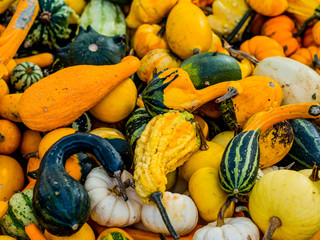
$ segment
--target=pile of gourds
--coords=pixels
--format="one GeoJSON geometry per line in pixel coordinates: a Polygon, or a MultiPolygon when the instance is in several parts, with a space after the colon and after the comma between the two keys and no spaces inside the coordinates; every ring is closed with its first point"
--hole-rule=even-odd
{"type": "Polygon", "coordinates": [[[320,238],[320,120],[320,31],[319,0],[106,0],[3,0],[0,6],[0,240],[21,239],[26,240],[183,239],[315,240],[320,238]]]}

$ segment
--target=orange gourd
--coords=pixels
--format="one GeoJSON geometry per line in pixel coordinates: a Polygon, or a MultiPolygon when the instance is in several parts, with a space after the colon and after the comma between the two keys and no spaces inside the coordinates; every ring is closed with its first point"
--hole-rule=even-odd
{"type": "Polygon", "coordinates": [[[319,45],[320,45],[320,21],[318,21],[313,25],[312,30],[312,32],[313,38],[316,44],[319,45]]]}
{"type": "Polygon", "coordinates": [[[298,41],[293,35],[297,30],[295,27],[295,23],[292,19],[285,15],[281,15],[272,18],[266,21],[263,25],[261,30],[261,34],[269,37],[275,40],[279,43],[280,43],[284,50],[285,56],[289,56],[297,50],[299,46],[299,42],[298,41]]]}
{"type": "Polygon", "coordinates": [[[5,215],[8,209],[8,203],[5,201],[0,201],[0,219],[5,215]]]}
{"type": "Polygon", "coordinates": [[[45,230],[44,234],[47,239],[50,240],[96,240],[95,235],[93,230],[88,223],[85,223],[80,229],[80,230],[73,234],[69,236],[57,236],[52,234],[45,230]]]}
{"type": "Polygon", "coordinates": [[[31,62],[37,65],[41,68],[44,68],[49,66],[53,63],[54,59],[54,57],[52,53],[47,53],[41,53],[33,55],[26,57],[20,58],[16,58],[14,59],[17,65],[18,64],[24,62],[31,62]]]}
{"type": "Polygon", "coordinates": [[[9,94],[9,89],[8,85],[5,80],[1,79],[0,80],[0,99],[6,95],[9,94]]]}
{"type": "Polygon", "coordinates": [[[270,17],[279,15],[286,11],[288,7],[288,1],[286,0],[266,0],[262,1],[258,0],[246,0],[247,2],[250,6],[253,9],[257,12],[265,16],[269,16],[270,17]]]}
{"type": "Polygon", "coordinates": [[[7,155],[11,154],[17,150],[20,144],[21,140],[21,134],[20,130],[16,124],[8,120],[4,119],[0,119],[0,154],[5,154],[7,155]]]}
{"type": "Polygon", "coordinates": [[[199,7],[202,7],[211,5],[214,1],[215,0],[192,0],[192,3],[199,7]]]}
{"type": "Polygon", "coordinates": [[[30,239],[31,240],[47,240],[47,239],[37,225],[32,222],[31,223],[25,226],[25,229],[26,233],[30,239]]]}
{"type": "Polygon", "coordinates": [[[39,151],[38,150],[39,145],[42,138],[40,132],[28,129],[24,131],[22,135],[22,138],[20,146],[20,153],[23,155],[35,152],[39,151]]]}
{"type": "MultiPolygon", "coordinates": [[[[27,164],[27,168],[26,172],[28,173],[36,170],[39,168],[41,161],[41,159],[33,157],[31,159],[30,157],[27,164]]],[[[25,187],[23,190],[23,191],[27,189],[30,189],[34,187],[36,182],[36,179],[34,179],[28,176],[28,180],[29,182],[25,187]]]]}
{"type": "Polygon", "coordinates": [[[16,122],[22,122],[18,109],[18,104],[22,96],[22,93],[17,93],[13,94],[8,94],[1,98],[0,101],[0,116],[3,118],[16,122]]]}
{"type": "Polygon", "coordinates": [[[320,74],[320,69],[318,68],[320,65],[319,59],[320,57],[320,48],[315,46],[311,46],[306,48],[301,48],[299,49],[293,54],[289,57],[304,64],[310,67],[320,74]]]}
{"type": "Polygon", "coordinates": [[[108,228],[101,232],[98,237],[97,240],[101,240],[108,239],[112,240],[121,239],[133,240],[135,239],[131,236],[124,230],[123,229],[114,227],[115,228],[108,228]],[[121,237],[115,237],[117,236],[113,234],[121,235],[121,237]]]}
{"type": "Polygon", "coordinates": [[[315,42],[312,30],[312,27],[310,27],[306,29],[303,35],[302,46],[306,48],[310,46],[317,46],[317,43],[315,42]]]}
{"type": "Polygon", "coordinates": [[[169,49],[167,42],[166,37],[164,33],[164,28],[156,24],[143,24],[138,27],[138,28],[133,38],[133,47],[136,53],[139,58],[143,58],[149,51],[160,48],[169,49]]]}
{"type": "Polygon", "coordinates": [[[117,86],[122,82],[130,77],[140,67],[140,63],[139,59],[133,56],[126,56],[119,64],[113,65],[96,66],[92,65],[79,65],[65,68],[54,73],[42,79],[29,87],[23,94],[19,102],[18,107],[19,113],[24,124],[30,129],[38,131],[49,131],[70,124],[84,113],[95,105],[117,86]]]}
{"type": "Polygon", "coordinates": [[[7,69],[8,73],[8,75],[4,76],[3,75],[3,79],[7,82],[9,82],[11,74],[14,68],[17,64],[15,60],[14,59],[10,59],[6,65],[5,65],[7,69]]]}
{"type": "Polygon", "coordinates": [[[20,0],[17,6],[17,8],[14,14],[6,28],[1,34],[0,39],[0,60],[1,58],[0,67],[0,78],[8,74],[8,70],[7,70],[6,66],[16,53],[21,44],[24,40],[36,17],[38,13],[39,8],[39,4],[37,0],[20,0]]]}
{"type": "Polygon", "coordinates": [[[248,40],[247,40],[241,44],[240,49],[240,50],[245,52],[255,57],[260,61],[264,59],[265,58],[273,56],[278,56],[285,57],[285,55],[282,46],[275,40],[269,37],[265,36],[255,36],[248,40]]]}

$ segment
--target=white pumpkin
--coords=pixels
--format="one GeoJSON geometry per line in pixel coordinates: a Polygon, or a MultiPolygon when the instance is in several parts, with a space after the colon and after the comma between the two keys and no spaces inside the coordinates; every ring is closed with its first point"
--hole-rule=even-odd
{"type": "MultiPolygon", "coordinates": [[[[179,194],[177,193],[165,192],[162,201],[167,212],[169,218],[173,227],[178,234],[182,236],[191,232],[195,228],[198,221],[198,211],[195,204],[191,198],[185,195],[179,194]]],[[[166,235],[170,235],[168,230],[166,226],[163,221],[157,206],[153,203],[143,205],[141,215],[141,219],[144,225],[151,231],[157,233],[161,233],[166,235]]]]}
{"type": "MultiPolygon", "coordinates": [[[[89,173],[85,182],[84,186],[88,193],[91,201],[91,210],[90,215],[93,220],[102,226],[113,227],[123,227],[131,225],[140,221],[141,211],[142,205],[144,204],[133,188],[129,187],[125,190],[128,197],[128,201],[124,201],[119,189],[118,182],[115,178],[110,177],[102,167],[96,167],[89,173]]],[[[133,177],[130,173],[124,170],[121,176],[122,182],[133,177]]]]}
{"type": "Polygon", "coordinates": [[[197,230],[193,236],[193,240],[247,240],[249,239],[254,240],[258,240],[260,239],[258,227],[248,218],[244,217],[237,217],[233,218],[225,218],[224,223],[221,227],[217,227],[217,221],[211,223],[197,230]]]}

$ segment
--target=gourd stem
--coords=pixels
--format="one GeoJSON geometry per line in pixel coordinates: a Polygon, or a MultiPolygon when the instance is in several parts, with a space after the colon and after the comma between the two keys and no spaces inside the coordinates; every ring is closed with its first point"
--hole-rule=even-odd
{"type": "Polygon", "coordinates": [[[215,100],[216,103],[220,103],[228,99],[235,97],[239,94],[238,90],[234,87],[229,87],[227,93],[224,95],[220,97],[215,100]]]}
{"type": "Polygon", "coordinates": [[[156,35],[160,37],[164,37],[163,36],[165,32],[165,28],[166,28],[164,24],[157,33],[156,35]]]}
{"type": "Polygon", "coordinates": [[[242,212],[245,216],[246,217],[252,219],[248,208],[244,206],[238,206],[235,208],[235,212],[242,212]]]}
{"type": "Polygon", "coordinates": [[[319,168],[316,164],[315,162],[314,164],[311,175],[309,177],[310,180],[314,182],[316,182],[320,180],[319,175],[319,168]]]}
{"type": "Polygon", "coordinates": [[[293,34],[294,39],[295,38],[302,35],[304,33],[308,26],[313,20],[318,19],[320,18],[320,15],[318,14],[314,14],[314,15],[307,19],[303,24],[297,33],[293,34]]]}
{"type": "Polygon", "coordinates": [[[288,165],[283,168],[289,170],[290,170],[295,163],[296,162],[293,162],[288,165]]]}
{"type": "Polygon", "coordinates": [[[317,54],[314,54],[314,57],[312,61],[312,67],[318,69],[320,69],[320,61],[317,54]]]}
{"type": "Polygon", "coordinates": [[[165,236],[163,234],[159,233],[158,234],[161,240],[166,240],[165,236]]]}
{"type": "Polygon", "coordinates": [[[268,228],[263,237],[262,240],[270,240],[272,236],[276,229],[282,225],[282,224],[281,220],[277,217],[273,216],[272,218],[271,216],[269,223],[270,221],[268,228]]]}
{"type": "Polygon", "coordinates": [[[201,151],[205,151],[209,149],[209,147],[207,143],[204,135],[200,125],[199,122],[195,122],[197,130],[197,132],[200,138],[201,143],[200,144],[200,149],[201,151]]]}
{"type": "Polygon", "coordinates": [[[40,157],[39,156],[39,152],[37,151],[33,152],[31,152],[23,155],[23,158],[27,158],[27,159],[31,158],[35,158],[39,159],[40,157]]]}
{"type": "Polygon", "coordinates": [[[213,12],[212,7],[204,6],[199,8],[205,13],[205,15],[213,14],[213,12]]]}
{"type": "Polygon", "coordinates": [[[249,17],[250,17],[252,13],[254,13],[253,9],[249,9],[244,15],[241,19],[240,21],[230,34],[228,36],[226,39],[227,42],[231,42],[231,41],[236,35],[245,23],[249,17]]]}
{"type": "Polygon", "coordinates": [[[33,179],[37,179],[38,173],[38,169],[36,169],[36,170],[28,172],[27,171],[27,176],[33,179]]]}
{"type": "Polygon", "coordinates": [[[119,185],[120,191],[125,201],[129,200],[128,199],[128,197],[125,191],[124,185],[121,179],[121,171],[119,170],[114,172],[114,176],[117,180],[119,185]]]}
{"type": "Polygon", "coordinates": [[[127,180],[123,182],[123,185],[125,189],[129,187],[133,188],[134,190],[135,188],[135,183],[133,179],[131,178],[127,179],[127,180]]]}
{"type": "Polygon", "coordinates": [[[172,225],[168,216],[165,208],[162,202],[162,196],[163,196],[162,192],[160,192],[158,191],[151,194],[150,199],[149,197],[150,201],[151,201],[155,203],[159,210],[162,218],[169,232],[174,239],[180,239],[180,237],[175,230],[172,225]]]}
{"type": "Polygon", "coordinates": [[[193,54],[196,55],[196,54],[200,54],[201,52],[199,48],[194,48],[193,50],[193,54]]]}
{"type": "Polygon", "coordinates": [[[6,139],[5,138],[0,132],[0,142],[2,142],[6,139]]]}
{"type": "Polygon", "coordinates": [[[231,202],[235,202],[239,201],[233,196],[229,196],[226,201],[221,207],[218,213],[217,222],[217,227],[220,227],[224,225],[225,224],[224,221],[224,216],[227,210],[231,203],[231,202]]]}
{"type": "Polygon", "coordinates": [[[245,58],[249,60],[250,62],[254,64],[258,64],[259,62],[255,57],[243,51],[234,49],[226,40],[223,40],[223,47],[229,52],[232,57],[236,58],[236,59],[241,61],[242,60],[245,58]]]}

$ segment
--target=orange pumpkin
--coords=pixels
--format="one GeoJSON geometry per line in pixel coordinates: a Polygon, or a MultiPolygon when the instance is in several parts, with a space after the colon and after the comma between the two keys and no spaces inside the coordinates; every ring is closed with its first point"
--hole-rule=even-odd
{"type": "Polygon", "coordinates": [[[101,232],[98,237],[97,240],[101,240],[108,239],[112,240],[121,239],[134,240],[128,233],[120,228],[115,228],[115,227],[113,228],[108,228],[101,232]],[[119,237],[115,237],[118,235],[120,235],[119,237]]]}
{"type": "Polygon", "coordinates": [[[1,79],[0,80],[0,99],[4,96],[8,94],[9,94],[9,88],[5,80],[1,79]]]}
{"type": "Polygon", "coordinates": [[[265,16],[261,14],[257,13],[254,17],[251,24],[250,28],[250,32],[255,36],[256,35],[260,35],[261,33],[261,26],[266,22],[268,18],[265,16]]]}
{"type": "Polygon", "coordinates": [[[315,46],[311,46],[306,48],[301,48],[299,49],[293,54],[289,57],[304,64],[310,67],[320,74],[320,69],[317,67],[320,67],[320,61],[319,63],[320,55],[320,48],[315,46]]]}
{"type": "Polygon", "coordinates": [[[143,58],[148,52],[155,49],[162,48],[169,49],[166,38],[162,27],[156,24],[141,24],[143,25],[139,26],[133,38],[133,47],[136,53],[139,58],[143,58]]]}
{"type": "Polygon", "coordinates": [[[318,21],[313,25],[312,30],[312,32],[313,38],[316,44],[319,45],[320,45],[320,21],[318,21]]]}
{"type": "Polygon", "coordinates": [[[298,40],[292,35],[298,30],[295,28],[295,24],[292,19],[285,15],[279,15],[281,16],[274,17],[268,20],[264,23],[262,27],[261,34],[269,37],[275,40],[279,43],[280,43],[284,50],[285,56],[289,56],[297,50],[299,46],[298,40]]]}
{"type": "Polygon", "coordinates": [[[38,150],[39,145],[42,138],[40,134],[40,132],[28,129],[24,131],[22,135],[22,138],[20,146],[20,153],[23,155],[28,154],[33,152],[37,152],[38,150]]]}
{"type": "Polygon", "coordinates": [[[257,12],[265,16],[269,16],[270,17],[279,15],[286,11],[288,7],[288,1],[286,0],[262,0],[264,1],[258,0],[247,0],[247,2],[250,6],[253,9],[257,12]]]}
{"type": "Polygon", "coordinates": [[[255,57],[260,61],[264,59],[265,58],[273,56],[278,56],[285,57],[285,55],[282,46],[275,40],[269,37],[265,36],[255,36],[248,40],[247,40],[240,45],[240,50],[245,52],[255,57]]]}
{"type": "Polygon", "coordinates": [[[21,140],[21,134],[20,130],[16,124],[8,120],[4,119],[0,119],[0,154],[5,154],[7,155],[11,154],[17,150],[20,144],[21,140]]]}
{"type": "Polygon", "coordinates": [[[312,27],[310,27],[306,29],[303,36],[302,46],[306,48],[310,46],[317,46],[317,44],[314,39],[312,27]]]}

